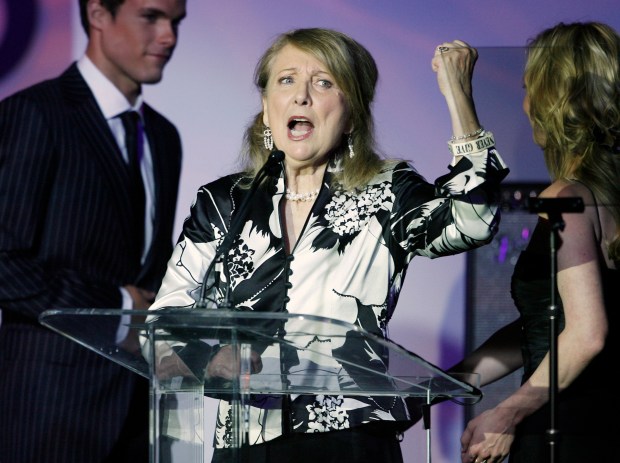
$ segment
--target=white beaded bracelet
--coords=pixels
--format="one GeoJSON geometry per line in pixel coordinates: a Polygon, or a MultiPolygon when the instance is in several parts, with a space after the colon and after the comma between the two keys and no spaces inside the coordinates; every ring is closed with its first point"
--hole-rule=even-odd
{"type": "Polygon", "coordinates": [[[484,131],[484,135],[474,140],[463,142],[456,142],[452,140],[448,141],[448,147],[453,156],[472,155],[483,151],[495,145],[495,141],[492,133],[488,131],[484,131]]]}
{"type": "Polygon", "coordinates": [[[484,129],[481,125],[481,127],[473,132],[466,134],[458,136],[454,136],[454,134],[450,139],[451,141],[455,141],[462,140],[469,138],[480,136],[484,134],[484,129]]]}

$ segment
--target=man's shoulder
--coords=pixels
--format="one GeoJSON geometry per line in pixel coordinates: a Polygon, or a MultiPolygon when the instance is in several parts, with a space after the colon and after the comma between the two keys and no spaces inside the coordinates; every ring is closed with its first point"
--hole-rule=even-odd
{"type": "Polygon", "coordinates": [[[19,90],[5,98],[4,101],[27,100],[35,101],[44,97],[48,97],[58,94],[58,77],[38,82],[29,86],[19,90]]]}
{"type": "Polygon", "coordinates": [[[1,103],[19,101],[35,103],[51,106],[55,106],[62,97],[62,92],[63,82],[73,77],[79,77],[79,75],[75,76],[70,66],[62,74],[42,80],[19,90],[8,96],[1,103]]]}

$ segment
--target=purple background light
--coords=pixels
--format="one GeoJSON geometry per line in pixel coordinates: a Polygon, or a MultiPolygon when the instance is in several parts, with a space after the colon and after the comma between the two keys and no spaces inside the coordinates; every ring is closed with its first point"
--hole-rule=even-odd
{"type": "MultiPolygon", "coordinates": [[[[441,42],[461,39],[478,48],[480,56],[475,73],[474,90],[481,123],[495,134],[498,147],[512,170],[508,182],[547,182],[541,151],[532,142],[530,129],[521,107],[523,95],[521,76],[526,41],[542,29],[559,22],[600,20],[620,30],[620,10],[616,0],[520,0],[445,0],[441,2],[401,0],[299,0],[295,2],[236,0],[225,2],[189,0],[188,17],[181,26],[179,44],[162,83],[145,89],[145,98],[175,122],[181,133],[185,153],[176,229],[177,234],[198,186],[234,170],[244,128],[259,108],[259,97],[251,84],[255,62],[276,34],[292,28],[317,26],[339,29],[357,39],[372,52],[380,68],[380,80],[374,109],[380,148],[391,157],[409,158],[429,181],[444,173],[450,159],[445,143],[452,133],[448,113],[430,65],[434,49],[441,42]]],[[[391,328],[390,338],[436,365],[446,368],[464,353],[465,255],[433,260],[419,258],[413,261],[391,328]]],[[[0,0],[0,60],[7,69],[0,74],[0,98],[39,80],[57,75],[75,58],[83,54],[85,38],[78,19],[77,0],[0,0]],[[26,52],[16,60],[6,51],[21,48],[26,52]],[[33,31],[29,42],[27,34],[18,35],[14,30],[33,31]],[[27,4],[33,11],[23,10],[27,4]]],[[[448,402],[432,408],[432,461],[439,462],[460,462],[459,439],[463,426],[463,407],[448,402]]],[[[403,449],[406,463],[426,461],[426,435],[419,424],[405,435],[403,449]]]]}

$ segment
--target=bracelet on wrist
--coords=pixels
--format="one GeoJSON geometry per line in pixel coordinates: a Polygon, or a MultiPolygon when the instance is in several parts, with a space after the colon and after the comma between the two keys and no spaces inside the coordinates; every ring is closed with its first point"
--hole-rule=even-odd
{"type": "Polygon", "coordinates": [[[482,152],[495,145],[495,141],[492,133],[488,131],[485,131],[483,136],[470,141],[461,142],[457,142],[453,140],[448,141],[448,146],[451,153],[454,156],[470,155],[482,152]]]}
{"type": "Polygon", "coordinates": [[[481,125],[481,127],[474,131],[470,133],[458,136],[454,136],[454,134],[450,139],[450,141],[455,141],[464,140],[469,138],[476,137],[483,135],[485,131],[483,127],[481,125]]]}

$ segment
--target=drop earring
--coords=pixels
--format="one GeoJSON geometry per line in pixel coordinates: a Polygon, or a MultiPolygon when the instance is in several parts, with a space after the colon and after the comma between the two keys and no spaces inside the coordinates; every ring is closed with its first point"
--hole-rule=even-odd
{"type": "Polygon", "coordinates": [[[273,150],[273,143],[272,132],[270,128],[266,128],[264,131],[263,136],[264,147],[268,150],[271,151],[273,150]]]}
{"type": "Polygon", "coordinates": [[[349,157],[352,158],[356,155],[355,154],[353,146],[353,140],[351,132],[350,134],[349,132],[347,142],[348,140],[349,157]]]}

